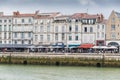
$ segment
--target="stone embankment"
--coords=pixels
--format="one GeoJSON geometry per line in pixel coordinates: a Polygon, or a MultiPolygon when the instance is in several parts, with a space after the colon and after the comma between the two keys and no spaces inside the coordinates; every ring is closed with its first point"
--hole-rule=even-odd
{"type": "Polygon", "coordinates": [[[50,65],[65,66],[90,66],[105,67],[120,67],[120,55],[119,53],[115,54],[117,53],[103,53],[105,54],[101,53],[100,54],[94,53],[53,53],[55,54],[51,53],[1,53],[0,56],[0,63],[3,64],[28,64],[43,65],[50,65]]]}

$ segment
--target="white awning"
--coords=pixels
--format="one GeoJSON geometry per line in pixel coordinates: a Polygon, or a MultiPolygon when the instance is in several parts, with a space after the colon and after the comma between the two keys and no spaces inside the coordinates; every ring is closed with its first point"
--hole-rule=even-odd
{"type": "Polygon", "coordinates": [[[113,46],[94,46],[91,48],[96,49],[117,49],[117,47],[113,46]]]}

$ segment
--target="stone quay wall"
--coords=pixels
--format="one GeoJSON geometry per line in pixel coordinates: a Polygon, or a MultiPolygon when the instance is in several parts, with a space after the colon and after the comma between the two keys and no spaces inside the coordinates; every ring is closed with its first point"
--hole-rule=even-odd
{"type": "Polygon", "coordinates": [[[102,67],[120,67],[120,55],[119,53],[115,54],[117,53],[103,53],[105,54],[101,53],[100,54],[94,53],[77,53],[79,54],[73,53],[63,53],[65,54],[59,53],[55,54],[51,53],[46,53],[48,54],[42,53],[3,53],[1,54],[0,55],[0,63],[3,64],[19,64],[30,65],[28,64],[37,65],[49,65],[64,66],[87,66],[102,67]]]}

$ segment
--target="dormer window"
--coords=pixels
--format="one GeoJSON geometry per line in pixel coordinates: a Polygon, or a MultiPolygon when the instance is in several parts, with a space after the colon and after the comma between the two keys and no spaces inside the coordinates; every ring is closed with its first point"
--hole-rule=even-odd
{"type": "Polygon", "coordinates": [[[78,22],[77,18],[75,21],[76,22],[78,22]]]}
{"type": "Polygon", "coordinates": [[[47,23],[50,23],[50,20],[47,20],[47,23]]]}
{"type": "Polygon", "coordinates": [[[43,20],[41,20],[40,23],[43,24],[43,20]]]}

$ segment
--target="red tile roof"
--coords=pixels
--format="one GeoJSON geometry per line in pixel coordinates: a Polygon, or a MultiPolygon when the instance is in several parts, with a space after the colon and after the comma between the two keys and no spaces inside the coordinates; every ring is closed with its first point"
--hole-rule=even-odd
{"type": "Polygon", "coordinates": [[[96,18],[100,17],[100,14],[93,15],[85,13],[76,13],[72,15],[71,18],[96,18]]]}
{"type": "Polygon", "coordinates": [[[34,14],[27,13],[23,14],[19,13],[19,11],[15,12],[13,12],[13,17],[33,17],[37,14],[34,13],[34,14]]]}

